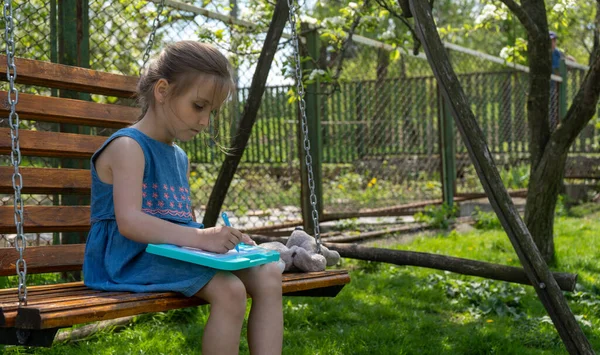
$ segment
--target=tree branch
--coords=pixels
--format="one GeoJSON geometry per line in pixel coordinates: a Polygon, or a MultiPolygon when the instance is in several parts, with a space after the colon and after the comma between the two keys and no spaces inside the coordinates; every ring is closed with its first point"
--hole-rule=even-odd
{"type": "MultiPolygon", "coordinates": [[[[352,41],[352,38],[356,29],[360,23],[361,16],[360,12],[357,12],[350,29],[349,30],[347,37],[342,43],[342,47],[339,54],[339,59],[337,65],[336,72],[333,78],[336,86],[338,85],[337,81],[341,74],[344,58],[345,51],[347,50],[348,46],[352,41]]],[[[369,0],[364,1],[364,8],[367,8],[369,0]]]]}
{"type": "MultiPolygon", "coordinates": [[[[400,20],[409,30],[413,39],[414,43],[413,52],[414,55],[418,55],[419,49],[421,44],[419,39],[413,27],[409,22],[406,16],[400,14],[395,11],[383,0],[375,0],[378,5],[382,7],[386,10],[393,16],[400,20]]],[[[401,5],[401,1],[399,1],[399,5],[401,5]]]]}
{"type": "Polygon", "coordinates": [[[518,4],[513,0],[499,0],[503,3],[515,14],[521,23],[525,28],[527,32],[532,38],[532,39],[539,40],[541,36],[547,37],[547,34],[540,33],[539,27],[535,23],[526,11],[518,4]]]}

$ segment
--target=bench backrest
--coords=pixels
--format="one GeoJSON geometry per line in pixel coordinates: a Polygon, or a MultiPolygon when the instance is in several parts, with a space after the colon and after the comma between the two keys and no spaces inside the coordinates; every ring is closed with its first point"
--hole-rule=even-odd
{"type": "MultiPolygon", "coordinates": [[[[138,117],[139,108],[115,104],[104,104],[81,100],[20,93],[17,109],[20,119],[105,128],[119,128],[128,126],[138,117]]],[[[66,90],[124,98],[134,98],[137,81],[137,77],[114,74],[46,62],[17,58],[15,62],[17,67],[17,83],[66,90]]],[[[21,156],[88,159],[107,137],[82,134],[23,130],[19,131],[21,156]]],[[[22,194],[89,195],[91,186],[89,170],[82,169],[27,167],[22,162],[20,170],[23,177],[22,194]]],[[[24,233],[85,232],[89,229],[90,206],[55,206],[24,205],[24,233]]],[[[75,270],[81,269],[84,245],[69,245],[33,248],[27,248],[25,253],[28,266],[28,273],[75,270]]],[[[15,275],[15,262],[18,255],[13,248],[0,248],[0,276],[15,275]]],[[[0,206],[0,234],[16,234],[13,205],[0,206]]],[[[0,194],[13,194],[12,177],[14,169],[11,165],[0,167],[0,194]]],[[[4,127],[0,129],[0,154],[9,155],[12,150],[10,128],[4,127]]],[[[0,117],[8,117],[7,91],[0,91],[0,117]]],[[[6,56],[0,56],[0,76],[6,81],[6,56]]]]}

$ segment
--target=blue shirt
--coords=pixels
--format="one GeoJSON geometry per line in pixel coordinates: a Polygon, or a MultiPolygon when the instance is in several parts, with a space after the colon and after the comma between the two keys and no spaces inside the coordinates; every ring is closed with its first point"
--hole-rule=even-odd
{"type": "Polygon", "coordinates": [[[560,65],[560,61],[562,57],[562,52],[556,48],[552,51],[552,67],[553,71],[556,70],[558,70],[560,65]]]}

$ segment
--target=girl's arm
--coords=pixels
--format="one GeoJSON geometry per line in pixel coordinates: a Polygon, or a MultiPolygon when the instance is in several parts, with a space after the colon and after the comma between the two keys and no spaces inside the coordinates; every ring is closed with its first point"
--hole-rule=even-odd
{"type": "Polygon", "coordinates": [[[145,162],[143,152],[141,148],[136,141],[128,137],[121,137],[116,139],[107,146],[98,159],[103,159],[107,164],[112,176],[114,205],[117,223],[120,233],[130,239],[142,243],[149,243],[160,244],[165,243],[198,248],[214,252],[223,253],[234,248],[242,238],[242,233],[230,227],[216,227],[204,229],[191,228],[175,224],[147,214],[141,211],[143,175],[145,162]]]}
{"type": "MultiPolygon", "coordinates": [[[[257,245],[255,241],[251,239],[249,235],[245,234],[242,234],[241,241],[246,244],[251,245],[257,245]]],[[[192,183],[190,179],[191,171],[191,164],[189,160],[188,161],[188,166],[187,175],[188,183],[190,187],[190,192],[191,194],[191,189],[192,183]]],[[[192,203],[191,210],[192,216],[194,221],[198,221],[196,219],[195,211],[192,203]]]]}

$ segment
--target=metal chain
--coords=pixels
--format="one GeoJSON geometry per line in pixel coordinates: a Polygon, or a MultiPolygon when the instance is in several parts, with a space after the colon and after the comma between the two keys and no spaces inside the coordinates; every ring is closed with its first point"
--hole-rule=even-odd
{"type": "Polygon", "coordinates": [[[23,305],[27,305],[27,290],[26,286],[27,266],[23,256],[26,248],[26,241],[23,232],[23,202],[21,194],[21,190],[23,185],[23,180],[19,170],[19,166],[21,162],[21,155],[19,141],[19,116],[16,111],[19,91],[15,88],[15,82],[17,75],[17,69],[14,60],[15,51],[13,10],[11,0],[4,0],[4,10],[6,53],[7,65],[7,77],[9,84],[9,93],[7,96],[8,103],[10,107],[9,119],[9,123],[11,130],[12,149],[11,154],[11,162],[14,168],[14,172],[12,176],[12,183],[14,191],[14,217],[17,234],[15,241],[15,247],[19,254],[19,258],[16,263],[16,270],[18,277],[18,290],[19,306],[23,305]]]}
{"type": "Polygon", "coordinates": [[[160,25],[160,17],[163,11],[165,4],[165,0],[161,0],[157,8],[157,14],[153,21],[152,30],[145,48],[145,52],[143,58],[143,63],[140,69],[140,75],[141,75],[150,57],[150,53],[153,47],[155,37],[157,30],[160,25]]]}
{"type": "Polygon", "coordinates": [[[303,144],[305,152],[305,163],[307,170],[308,185],[310,190],[310,202],[312,209],[312,215],[314,230],[314,235],[317,246],[317,252],[321,253],[321,244],[320,235],[319,216],[317,206],[317,198],[315,192],[315,185],[312,164],[312,158],[310,150],[310,141],[308,138],[308,124],[306,114],[306,104],[304,99],[305,91],[302,79],[301,63],[300,58],[299,40],[296,27],[296,10],[294,0],[287,0],[289,8],[289,22],[291,26],[292,36],[292,43],[294,47],[295,76],[299,101],[299,106],[301,115],[302,129],[304,139],[303,144]]]}

